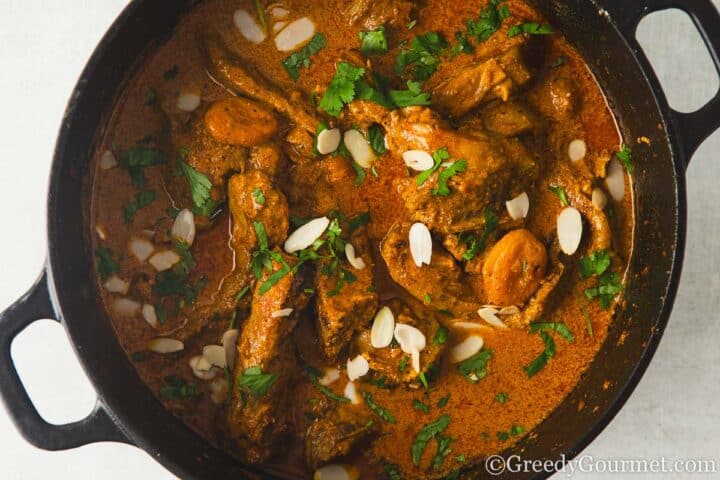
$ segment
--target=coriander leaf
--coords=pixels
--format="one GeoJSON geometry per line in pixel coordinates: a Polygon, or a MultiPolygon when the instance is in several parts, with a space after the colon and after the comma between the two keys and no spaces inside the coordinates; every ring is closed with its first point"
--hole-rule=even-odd
{"type": "Polygon", "coordinates": [[[185,175],[190,187],[193,201],[195,207],[206,216],[210,216],[217,205],[211,197],[212,184],[208,177],[185,162],[182,158],[178,157],[176,163],[179,172],[185,175]]]}
{"type": "Polygon", "coordinates": [[[588,278],[594,275],[601,275],[607,271],[611,264],[611,259],[609,250],[606,249],[602,250],[596,251],[580,259],[580,271],[583,278],[588,278]]]}
{"type": "Polygon", "coordinates": [[[533,35],[548,35],[553,33],[552,27],[548,25],[543,25],[533,22],[525,23],[519,25],[515,25],[509,28],[507,34],[508,38],[512,38],[523,33],[533,35]]]}
{"type": "Polygon", "coordinates": [[[430,411],[430,407],[428,405],[417,399],[413,399],[413,408],[418,411],[420,411],[424,413],[428,413],[430,411]]]}
{"type": "Polygon", "coordinates": [[[386,463],[383,468],[388,480],[402,480],[402,476],[399,469],[398,465],[394,464],[386,463]]]}
{"type": "Polygon", "coordinates": [[[266,199],[262,191],[259,187],[257,187],[253,190],[252,195],[253,199],[257,205],[265,205],[266,199]]]}
{"type": "Polygon", "coordinates": [[[259,246],[261,250],[268,250],[268,243],[267,234],[264,226],[262,222],[258,221],[253,222],[254,231],[255,231],[259,246]]]}
{"type": "Polygon", "coordinates": [[[453,439],[449,437],[444,437],[440,435],[436,435],[435,439],[437,443],[437,448],[434,456],[432,462],[432,468],[435,470],[440,470],[445,461],[446,457],[450,454],[451,451],[450,446],[453,441],[453,439]]]}
{"type": "Polygon", "coordinates": [[[337,66],[335,75],[324,94],[320,102],[319,107],[332,116],[338,116],[342,110],[343,106],[351,102],[355,97],[355,84],[363,75],[365,71],[363,68],[356,67],[346,62],[340,62],[337,66]]]}
{"type": "Polygon", "coordinates": [[[291,268],[280,256],[281,262],[281,268],[270,275],[261,285],[258,291],[258,295],[263,295],[269,291],[273,287],[283,278],[291,272],[291,268]]]}
{"type": "Polygon", "coordinates": [[[163,397],[172,400],[178,400],[198,396],[199,392],[197,386],[193,384],[189,384],[182,379],[174,375],[169,375],[164,378],[165,386],[160,388],[159,393],[163,397]]]}
{"type": "Polygon", "coordinates": [[[533,377],[543,369],[554,355],[555,351],[555,344],[551,336],[544,331],[540,331],[539,333],[545,345],[544,351],[529,365],[523,368],[529,378],[533,377]]]}
{"type": "Polygon", "coordinates": [[[98,272],[102,280],[105,280],[120,269],[119,265],[112,258],[111,252],[106,247],[100,246],[95,249],[98,272]]]}
{"type": "Polygon", "coordinates": [[[475,48],[465,35],[461,32],[455,32],[455,38],[457,43],[452,49],[450,54],[453,58],[461,53],[468,54],[472,54],[475,52],[475,48]]]}
{"type": "Polygon", "coordinates": [[[261,366],[255,366],[246,369],[238,378],[238,387],[241,392],[250,395],[251,397],[258,398],[266,395],[277,379],[277,375],[272,373],[263,373],[261,366]]]}
{"type": "Polygon", "coordinates": [[[510,12],[504,0],[491,0],[489,5],[481,11],[479,18],[475,21],[469,19],[466,23],[468,35],[475,38],[478,42],[485,42],[499,29],[502,22],[510,16],[510,12]]]}
{"type": "Polygon", "coordinates": [[[499,441],[507,441],[509,438],[509,434],[506,432],[497,432],[496,435],[499,441]]]}
{"type": "Polygon", "coordinates": [[[417,19],[412,19],[406,26],[406,27],[408,30],[412,30],[416,25],[417,23],[417,19]]]}
{"type": "Polygon", "coordinates": [[[138,211],[148,206],[155,200],[156,196],[155,192],[151,190],[142,190],[136,194],[135,197],[125,205],[124,216],[126,223],[130,223],[138,211]]]}
{"type": "Polygon", "coordinates": [[[126,167],[131,178],[133,185],[137,188],[143,187],[145,183],[145,177],[142,170],[147,167],[166,163],[167,159],[163,153],[157,150],[143,147],[129,149],[121,158],[121,164],[126,167]]]}
{"type": "Polygon", "coordinates": [[[442,163],[450,158],[447,147],[442,147],[434,152],[432,156],[433,156],[434,164],[432,168],[420,173],[416,178],[416,182],[417,186],[422,186],[429,178],[433,173],[439,169],[442,163]]]}
{"type": "Polygon", "coordinates": [[[327,46],[327,40],[324,34],[320,33],[316,33],[312,38],[308,44],[282,61],[282,65],[290,77],[295,81],[299,80],[301,67],[308,68],[311,64],[310,57],[314,55],[327,46]]]}
{"type": "Polygon", "coordinates": [[[416,81],[424,81],[434,74],[440,61],[439,57],[449,45],[441,33],[437,32],[429,32],[423,35],[417,36],[412,40],[409,48],[402,50],[397,57],[394,69],[396,74],[401,75],[409,71],[409,76],[416,81]]]}
{"type": "Polygon", "coordinates": [[[443,345],[447,342],[449,331],[446,327],[440,326],[436,332],[433,339],[433,344],[438,346],[443,345]]]}
{"type": "Polygon", "coordinates": [[[601,308],[606,310],[609,309],[612,302],[623,289],[620,274],[616,272],[611,272],[607,271],[599,279],[598,286],[596,287],[585,290],[585,296],[590,300],[598,298],[601,308]]]}
{"type": "Polygon", "coordinates": [[[323,376],[323,372],[318,369],[314,367],[306,364],[303,368],[310,379],[313,386],[326,396],[331,399],[339,403],[349,403],[350,401],[347,397],[336,395],[333,391],[319,383],[319,378],[323,376]]]}
{"type": "Polygon", "coordinates": [[[480,238],[478,239],[476,235],[471,233],[462,233],[459,239],[466,244],[467,248],[466,252],[463,255],[463,259],[467,261],[471,260],[480,252],[484,250],[488,239],[498,228],[498,218],[490,207],[486,207],[484,212],[485,222],[482,233],[480,238]]]}
{"type": "Polygon", "coordinates": [[[529,329],[530,333],[536,333],[540,331],[553,331],[557,333],[561,336],[567,341],[572,343],[574,340],[574,336],[568,327],[564,323],[558,322],[538,322],[531,324],[529,329]]]}
{"type": "Polygon", "coordinates": [[[568,200],[566,192],[563,186],[549,186],[548,189],[553,193],[558,196],[563,206],[569,206],[570,204],[568,200]]]}
{"type": "Polygon", "coordinates": [[[366,80],[362,78],[356,82],[355,87],[356,93],[355,100],[367,100],[378,104],[386,108],[391,109],[395,107],[394,103],[388,98],[380,86],[372,87],[366,80]]]}
{"type": "Polygon", "coordinates": [[[446,414],[441,416],[435,421],[424,426],[420,430],[416,435],[411,448],[411,454],[414,465],[418,466],[427,445],[431,439],[445,431],[450,423],[451,419],[449,415],[446,414]]]}
{"type": "Polygon", "coordinates": [[[401,360],[398,365],[398,369],[402,374],[406,370],[409,360],[409,356],[405,355],[401,360]]]}
{"type": "Polygon", "coordinates": [[[623,145],[620,151],[616,153],[617,158],[619,159],[629,174],[633,172],[632,150],[627,145],[623,145]]]}
{"type": "Polygon", "coordinates": [[[561,55],[555,60],[551,66],[551,68],[557,68],[568,63],[568,61],[569,61],[567,57],[563,55],[561,55]]]}
{"type": "Polygon", "coordinates": [[[440,408],[444,408],[447,404],[449,400],[451,395],[449,394],[440,399],[437,404],[437,407],[440,408]]]}
{"type": "Polygon", "coordinates": [[[481,350],[481,351],[459,364],[457,369],[459,373],[465,376],[469,380],[474,383],[476,383],[487,375],[487,366],[492,356],[492,350],[481,350]]]}
{"type": "Polygon", "coordinates": [[[512,425],[509,432],[511,436],[518,436],[522,435],[525,431],[524,427],[520,425],[512,425]]]}
{"type": "Polygon", "coordinates": [[[374,151],[379,155],[383,155],[388,152],[385,143],[385,135],[382,128],[378,124],[373,124],[369,129],[368,134],[370,143],[374,151]]]}
{"type": "Polygon", "coordinates": [[[499,393],[494,397],[497,402],[501,404],[505,404],[508,400],[509,399],[509,395],[507,393],[503,392],[502,392],[500,393],[499,393]]]}
{"type": "Polygon", "coordinates": [[[431,105],[430,94],[422,92],[419,82],[408,81],[407,84],[408,90],[391,90],[388,92],[388,96],[395,107],[424,106],[431,105]]]}
{"type": "Polygon", "coordinates": [[[387,53],[388,49],[388,41],[385,32],[385,26],[381,26],[373,30],[359,32],[359,37],[361,41],[361,46],[360,50],[362,54],[366,55],[387,53]]]}
{"type": "Polygon", "coordinates": [[[370,220],[370,215],[368,211],[364,213],[360,214],[353,218],[349,220],[348,231],[351,233],[359,228],[368,224],[370,220]]]}
{"type": "Polygon", "coordinates": [[[437,188],[432,190],[432,195],[447,196],[451,193],[451,191],[447,184],[448,180],[453,176],[466,171],[467,167],[467,162],[463,158],[446,167],[439,175],[437,188]]]}
{"type": "Polygon", "coordinates": [[[369,408],[381,418],[391,424],[397,424],[396,420],[390,411],[376,403],[373,398],[372,394],[368,392],[361,392],[362,396],[369,408]]]}
{"type": "Polygon", "coordinates": [[[356,179],[354,183],[355,187],[359,187],[364,181],[366,177],[366,173],[362,167],[356,162],[352,160],[352,166],[356,173],[356,179]]]}

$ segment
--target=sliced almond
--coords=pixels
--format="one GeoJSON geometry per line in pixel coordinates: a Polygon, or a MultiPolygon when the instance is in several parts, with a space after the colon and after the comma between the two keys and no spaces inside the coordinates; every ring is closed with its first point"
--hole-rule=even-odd
{"type": "Polygon", "coordinates": [[[432,254],[432,238],[429,230],[423,223],[416,223],[411,226],[409,233],[409,243],[410,251],[416,266],[421,268],[424,263],[430,266],[432,254]]]}
{"type": "Polygon", "coordinates": [[[182,209],[175,218],[171,232],[173,239],[189,246],[193,244],[196,233],[195,217],[192,211],[188,209],[182,209]]]}
{"type": "Polygon", "coordinates": [[[341,131],[337,128],[332,129],[326,129],[318,133],[316,147],[319,154],[326,155],[336,151],[339,147],[341,140],[341,131]]]}
{"type": "Polygon", "coordinates": [[[194,356],[189,361],[189,365],[192,370],[194,375],[198,378],[202,380],[213,380],[216,376],[216,372],[212,369],[212,365],[202,356],[194,356]]]}
{"type": "Polygon", "coordinates": [[[154,306],[150,304],[144,304],[142,307],[142,315],[146,322],[154,328],[157,328],[159,323],[156,310],[154,306]]]}
{"type": "Polygon", "coordinates": [[[123,280],[116,275],[113,275],[107,279],[104,285],[107,291],[111,293],[127,294],[129,288],[129,284],[127,281],[123,280]]]}
{"type": "Polygon", "coordinates": [[[334,368],[330,368],[325,370],[323,377],[318,379],[318,383],[323,386],[328,386],[332,384],[339,379],[341,375],[340,370],[334,368]]]}
{"type": "Polygon", "coordinates": [[[513,315],[519,313],[520,309],[516,306],[512,306],[504,307],[499,310],[498,315],[503,316],[513,315]]]}
{"type": "Polygon", "coordinates": [[[286,252],[291,254],[302,250],[311,246],[314,242],[320,238],[327,229],[330,224],[330,220],[326,217],[321,217],[312,220],[295,230],[287,239],[284,245],[284,249],[286,252]]]}
{"type": "Polygon", "coordinates": [[[280,52],[287,52],[295,50],[301,47],[311,39],[315,33],[315,25],[309,17],[303,17],[292,22],[275,36],[275,45],[280,52]]]}
{"type": "Polygon", "coordinates": [[[344,143],[356,163],[365,169],[370,168],[377,157],[363,134],[354,129],[352,129],[344,133],[344,143]]]}
{"type": "Polygon", "coordinates": [[[273,18],[277,19],[281,19],[285,18],[289,15],[290,11],[284,7],[276,6],[277,7],[272,7],[270,10],[270,14],[273,18]]]}
{"type": "Polygon", "coordinates": [[[453,347],[450,353],[450,358],[453,363],[458,363],[468,359],[479,352],[483,346],[483,338],[476,335],[471,335],[460,343],[453,347]]]}
{"type": "Polygon", "coordinates": [[[113,311],[119,316],[128,318],[133,317],[138,314],[141,308],[140,303],[126,298],[117,298],[113,303],[113,311]]]}
{"type": "Polygon", "coordinates": [[[148,350],[157,353],[162,354],[166,354],[175,353],[183,350],[184,346],[183,342],[175,339],[169,338],[156,338],[149,341],[147,345],[148,350]]]}
{"type": "Polygon", "coordinates": [[[371,343],[373,347],[379,349],[384,348],[390,345],[393,338],[395,327],[395,320],[392,311],[387,306],[380,309],[375,316],[371,330],[371,343]]]}
{"type": "Polygon", "coordinates": [[[413,368],[417,373],[421,373],[420,364],[420,353],[426,346],[426,339],[424,334],[416,328],[410,325],[400,323],[396,323],[394,336],[403,351],[411,356],[412,364],[413,368]]]}
{"type": "Polygon", "coordinates": [[[103,241],[107,239],[107,233],[105,228],[103,225],[97,224],[95,228],[95,230],[97,234],[99,239],[103,241]]]}
{"type": "Polygon", "coordinates": [[[585,141],[581,139],[575,139],[569,144],[568,149],[568,156],[572,162],[576,162],[584,159],[587,153],[587,146],[585,141]]]}
{"type": "Polygon", "coordinates": [[[581,242],[583,231],[582,217],[578,210],[572,207],[566,207],[560,214],[557,219],[557,230],[558,238],[562,251],[568,255],[573,255],[577,250],[581,242]]]}
{"type": "Polygon", "coordinates": [[[407,167],[413,170],[421,172],[432,169],[434,165],[433,157],[427,152],[420,150],[411,150],[403,153],[403,159],[407,167]]]}
{"type": "Polygon", "coordinates": [[[358,480],[359,476],[359,473],[355,467],[349,465],[335,464],[331,464],[322,467],[315,471],[313,478],[313,480],[358,480]]]}
{"type": "Polygon", "coordinates": [[[226,359],[226,363],[230,369],[234,367],[237,349],[237,342],[239,335],[239,329],[233,329],[226,331],[223,335],[221,342],[225,351],[226,359]]]}
{"type": "Polygon", "coordinates": [[[357,391],[355,383],[351,381],[347,383],[343,393],[344,397],[349,399],[353,405],[357,405],[361,403],[361,398],[357,391]]]}
{"type": "Polygon", "coordinates": [[[529,197],[525,191],[519,195],[511,200],[506,201],[506,208],[510,217],[514,220],[517,220],[526,218],[529,212],[530,204],[529,197]]]}
{"type": "Polygon", "coordinates": [[[356,357],[347,361],[347,374],[350,381],[354,381],[366,375],[369,371],[369,364],[367,360],[361,355],[357,355],[356,357]]]}
{"type": "Polygon", "coordinates": [[[354,268],[358,270],[363,270],[366,266],[365,262],[361,257],[357,257],[354,246],[350,243],[346,243],[345,249],[345,253],[349,263],[354,268]]]}
{"type": "Polygon", "coordinates": [[[266,35],[262,28],[251,14],[245,10],[239,9],[234,13],[233,20],[234,24],[244,38],[253,43],[257,44],[261,43],[265,40],[266,35]]]}
{"type": "Polygon", "coordinates": [[[509,328],[496,316],[499,312],[497,309],[489,307],[485,307],[478,310],[478,315],[485,321],[490,325],[497,328],[505,329],[509,328]]]}
{"type": "Polygon", "coordinates": [[[151,256],[155,249],[153,243],[146,239],[138,237],[132,237],[129,243],[129,249],[132,255],[139,261],[144,262],[151,256]]]}
{"type": "Polygon", "coordinates": [[[208,345],[203,348],[203,357],[212,365],[216,367],[224,369],[227,365],[227,359],[226,352],[223,346],[217,345],[208,345]]]}
{"type": "Polygon", "coordinates": [[[592,196],[592,202],[595,207],[600,210],[604,210],[607,205],[608,200],[607,196],[604,191],[600,188],[597,187],[593,189],[592,196]]]}
{"type": "Polygon", "coordinates": [[[605,180],[608,191],[613,199],[618,202],[623,200],[625,192],[625,173],[620,161],[615,158],[613,158],[609,163],[607,167],[606,178],[605,180]]]}
{"type": "Polygon", "coordinates": [[[284,21],[278,21],[273,24],[272,29],[274,33],[277,33],[288,25],[288,22],[284,21]]]}
{"type": "Polygon", "coordinates": [[[117,166],[118,164],[117,160],[115,156],[111,150],[106,150],[101,156],[99,161],[99,165],[102,170],[108,170],[113,168],[117,166]]]}
{"type": "Polygon", "coordinates": [[[290,316],[293,313],[294,309],[292,308],[285,308],[271,313],[271,318],[281,318],[290,316]]]}
{"type": "Polygon", "coordinates": [[[201,97],[197,93],[189,92],[182,92],[178,97],[176,105],[179,110],[186,112],[192,112],[200,106],[201,102],[201,97]]]}
{"type": "Polygon", "coordinates": [[[482,330],[490,327],[488,327],[482,324],[468,321],[456,321],[449,326],[453,329],[462,330],[482,330]]]}
{"type": "Polygon", "coordinates": [[[180,256],[175,252],[170,250],[166,250],[155,254],[150,257],[149,262],[158,272],[169,270],[171,268],[181,260],[180,256]]]}

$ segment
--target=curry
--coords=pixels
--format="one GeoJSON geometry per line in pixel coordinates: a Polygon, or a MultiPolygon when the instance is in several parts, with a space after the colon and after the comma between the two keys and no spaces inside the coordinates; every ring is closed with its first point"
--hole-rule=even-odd
{"type": "Polygon", "coordinates": [[[165,406],[195,431],[243,462],[285,478],[455,478],[531,433],[569,394],[602,345],[622,294],[632,243],[632,150],[620,137],[612,112],[582,57],[529,4],[516,0],[465,1],[345,0],[264,2],[205,0],[181,21],[174,35],[140,62],[110,117],[97,158],[91,209],[99,289],[118,337],[139,375],[165,406]]]}

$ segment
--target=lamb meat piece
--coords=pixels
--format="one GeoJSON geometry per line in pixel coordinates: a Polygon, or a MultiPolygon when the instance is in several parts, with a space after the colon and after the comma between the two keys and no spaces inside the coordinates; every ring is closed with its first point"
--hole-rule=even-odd
{"type": "Polygon", "coordinates": [[[315,281],[317,297],[316,303],[317,313],[316,327],[320,344],[320,348],[326,360],[332,363],[336,362],[340,354],[350,342],[353,335],[373,318],[377,308],[377,294],[373,287],[374,273],[374,265],[367,236],[364,229],[358,229],[352,236],[349,242],[354,246],[357,258],[364,260],[365,268],[359,270],[342,261],[336,273],[327,274],[332,260],[324,260],[318,264],[315,281]],[[352,282],[344,279],[340,285],[340,275],[343,271],[355,278],[352,282]]]}
{"type": "Polygon", "coordinates": [[[506,137],[516,137],[528,134],[535,134],[541,131],[544,127],[544,123],[537,112],[536,112],[528,105],[520,101],[512,100],[507,102],[495,102],[489,105],[473,118],[469,122],[465,122],[461,129],[479,130],[480,125],[472,125],[478,123],[482,123],[482,129],[492,133],[506,137]]]}
{"type": "Polygon", "coordinates": [[[451,255],[441,248],[434,248],[431,264],[417,267],[409,251],[409,223],[397,223],[389,231],[381,246],[381,253],[392,279],[414,297],[421,302],[429,295],[433,308],[448,311],[458,315],[477,311],[480,305],[468,283],[464,280],[462,270],[451,255]]]}
{"type": "Polygon", "coordinates": [[[305,455],[307,465],[313,470],[325,465],[338,458],[346,456],[357,446],[374,435],[377,431],[372,416],[368,415],[352,406],[341,405],[326,417],[315,420],[306,432],[305,443],[305,455]]]}
{"type": "MultiPolygon", "coordinates": [[[[242,325],[237,345],[236,362],[233,372],[234,387],[227,415],[227,434],[235,443],[242,460],[253,464],[265,461],[272,455],[278,453],[278,447],[283,444],[280,440],[287,432],[292,420],[291,396],[289,392],[300,373],[291,334],[299,318],[299,313],[307,304],[302,273],[297,274],[291,270],[266,292],[261,294],[262,285],[271,274],[267,271],[255,287],[250,316],[242,325]],[[262,388],[246,383],[254,375],[263,375],[262,388]]],[[[292,268],[297,262],[297,258],[278,252],[284,262],[292,268]]],[[[273,271],[278,271],[282,266],[277,262],[273,262],[273,271]]]]}
{"type": "Polygon", "coordinates": [[[404,27],[411,21],[411,13],[418,3],[404,0],[354,0],[345,8],[343,17],[347,19],[350,25],[360,27],[365,30],[372,30],[384,25],[391,25],[397,27],[404,27]]]}

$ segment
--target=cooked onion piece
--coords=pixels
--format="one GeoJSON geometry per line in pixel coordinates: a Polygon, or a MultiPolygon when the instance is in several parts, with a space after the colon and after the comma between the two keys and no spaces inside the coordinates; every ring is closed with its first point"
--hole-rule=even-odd
{"type": "Polygon", "coordinates": [[[409,230],[409,241],[410,251],[416,266],[421,268],[424,263],[430,266],[432,254],[432,238],[429,229],[423,223],[414,223],[409,230]]]}
{"type": "Polygon", "coordinates": [[[188,209],[183,209],[177,215],[172,228],[171,233],[173,239],[186,245],[191,246],[195,239],[196,231],[195,220],[193,212],[188,209]]]}
{"type": "Polygon", "coordinates": [[[478,310],[478,315],[486,322],[490,325],[497,328],[504,329],[508,329],[507,325],[501,320],[497,316],[499,312],[497,309],[490,307],[484,307],[478,310]]]}
{"type": "Polygon", "coordinates": [[[420,150],[411,150],[403,153],[403,159],[407,167],[419,172],[430,170],[434,165],[433,157],[427,152],[420,150]]]}
{"type": "Polygon", "coordinates": [[[154,306],[149,304],[144,304],[142,307],[142,315],[146,322],[154,328],[157,328],[158,324],[158,319],[156,310],[154,306]]]}
{"type": "Polygon", "coordinates": [[[332,464],[322,467],[314,472],[313,480],[358,480],[359,476],[359,472],[353,467],[348,465],[332,464]]]}
{"type": "Polygon", "coordinates": [[[175,339],[169,338],[157,338],[149,341],[147,345],[148,350],[157,353],[162,354],[166,354],[175,353],[183,350],[184,346],[183,342],[175,339]]]}
{"type": "Polygon", "coordinates": [[[106,150],[100,158],[99,165],[102,170],[108,170],[113,168],[117,166],[118,164],[117,160],[115,156],[112,151],[106,150]]]}
{"type": "Polygon", "coordinates": [[[259,44],[265,40],[266,35],[261,26],[257,23],[252,15],[245,10],[241,9],[234,12],[233,20],[236,27],[240,32],[244,38],[253,43],[259,44]]]}
{"type": "Polygon", "coordinates": [[[392,311],[386,306],[379,310],[375,316],[371,330],[371,343],[373,347],[378,349],[388,347],[391,343],[393,338],[395,327],[395,320],[392,311]]]}
{"type": "Polygon", "coordinates": [[[605,180],[608,191],[613,199],[618,202],[623,200],[625,192],[625,177],[624,170],[619,160],[614,157],[609,163],[607,167],[606,178],[605,180]]]}
{"type": "Polygon", "coordinates": [[[594,206],[600,210],[604,210],[607,205],[608,200],[607,196],[603,190],[597,187],[593,189],[592,196],[592,202],[594,206]]]}
{"type": "Polygon", "coordinates": [[[309,247],[318,239],[322,236],[330,224],[330,220],[326,217],[321,217],[312,220],[298,228],[289,236],[284,245],[284,249],[286,252],[291,254],[302,250],[309,247]]]}
{"type": "Polygon", "coordinates": [[[170,250],[159,252],[150,257],[149,262],[158,272],[162,272],[171,268],[181,260],[179,255],[175,252],[170,250]]]}
{"type": "Polygon", "coordinates": [[[369,372],[369,364],[367,360],[361,355],[357,355],[354,359],[348,359],[347,364],[347,371],[348,377],[350,381],[354,381],[360,378],[365,375],[369,372]]]}
{"type": "Polygon", "coordinates": [[[112,275],[112,276],[108,278],[104,285],[107,291],[111,293],[127,294],[129,287],[129,283],[123,280],[116,275],[112,275]]]}
{"type": "Polygon", "coordinates": [[[365,169],[370,168],[377,157],[363,134],[354,129],[352,129],[344,133],[344,143],[356,163],[365,169]]]}
{"type": "Polygon", "coordinates": [[[426,348],[426,339],[424,334],[416,328],[410,325],[399,323],[397,323],[395,327],[394,336],[400,346],[401,350],[411,356],[412,364],[414,369],[417,373],[421,373],[420,366],[420,352],[426,348]]]}
{"type": "Polygon", "coordinates": [[[475,335],[471,335],[454,347],[452,349],[450,353],[450,358],[453,363],[458,363],[466,360],[476,354],[482,349],[484,342],[482,337],[475,335]]]}
{"type": "Polygon", "coordinates": [[[318,133],[316,147],[319,154],[326,155],[336,151],[339,147],[341,140],[341,133],[339,128],[335,128],[333,129],[326,129],[318,133]]]}
{"type": "Polygon", "coordinates": [[[154,251],[155,247],[149,240],[137,237],[133,237],[130,241],[129,246],[130,251],[139,261],[144,262],[151,256],[154,251]]]}
{"type": "Polygon", "coordinates": [[[511,200],[506,201],[506,208],[510,217],[514,220],[517,220],[526,218],[529,212],[530,204],[529,197],[525,191],[519,195],[511,200]]]}
{"type": "Polygon", "coordinates": [[[182,92],[178,97],[177,102],[177,106],[179,110],[186,112],[192,112],[198,108],[201,103],[201,97],[197,93],[189,92],[182,92]]]}
{"type": "Polygon", "coordinates": [[[362,270],[367,266],[361,257],[357,257],[354,246],[350,243],[346,243],[345,250],[346,256],[350,265],[354,268],[358,270],[362,270]]]}
{"type": "Polygon", "coordinates": [[[311,39],[315,32],[315,24],[307,17],[303,17],[292,22],[275,36],[275,42],[277,49],[281,52],[287,52],[295,50],[301,47],[311,39]]]}
{"type": "Polygon", "coordinates": [[[578,210],[572,207],[566,207],[560,214],[557,219],[557,230],[558,238],[562,251],[568,255],[573,255],[577,250],[580,244],[582,238],[583,230],[582,217],[578,210]]]}
{"type": "Polygon", "coordinates": [[[587,153],[587,146],[585,141],[581,139],[575,139],[569,144],[568,151],[568,156],[572,162],[576,162],[584,159],[587,153]]]}

